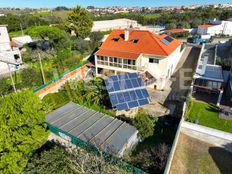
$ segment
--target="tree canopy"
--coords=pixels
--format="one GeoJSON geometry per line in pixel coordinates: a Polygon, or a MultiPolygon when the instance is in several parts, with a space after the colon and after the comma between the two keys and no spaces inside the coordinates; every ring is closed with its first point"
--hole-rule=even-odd
{"type": "Polygon", "coordinates": [[[35,26],[37,27],[32,27],[27,29],[26,32],[26,34],[31,35],[29,36],[45,40],[49,42],[53,47],[54,48],[57,50],[63,49],[64,47],[67,48],[71,48],[71,43],[69,35],[63,30],[60,29],[56,27],[44,26],[35,26]]]}
{"type": "Polygon", "coordinates": [[[139,135],[141,139],[144,139],[153,135],[154,133],[154,124],[156,120],[156,118],[151,118],[145,111],[141,110],[139,110],[139,111],[135,117],[132,121],[132,123],[139,131],[139,135]]]}
{"type": "Polygon", "coordinates": [[[101,174],[99,173],[105,174],[109,173],[122,174],[127,174],[131,172],[121,169],[110,162],[112,161],[107,162],[101,153],[98,155],[92,152],[88,152],[87,150],[80,148],[76,148],[68,150],[62,146],[58,143],[47,143],[41,150],[41,151],[35,154],[29,161],[27,166],[23,172],[26,174],[69,174],[101,174]]]}
{"type": "Polygon", "coordinates": [[[28,158],[33,152],[39,148],[47,141],[48,133],[47,128],[46,130],[45,116],[42,103],[38,97],[30,91],[22,91],[24,92],[15,93],[7,95],[6,97],[0,98],[0,135],[0,173],[21,173],[24,168],[27,164],[28,158]]]}
{"type": "Polygon", "coordinates": [[[93,23],[90,13],[85,9],[80,7],[81,6],[77,6],[77,7],[73,9],[73,11],[68,14],[68,20],[67,18],[68,24],[67,22],[68,27],[70,30],[74,30],[77,35],[82,38],[85,38],[89,36],[90,35],[93,23]]]}

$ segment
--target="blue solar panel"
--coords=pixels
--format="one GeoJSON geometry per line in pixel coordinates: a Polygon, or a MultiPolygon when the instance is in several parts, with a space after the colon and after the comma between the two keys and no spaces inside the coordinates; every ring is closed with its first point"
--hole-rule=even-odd
{"type": "Polygon", "coordinates": [[[123,95],[126,102],[131,101],[131,98],[129,92],[124,92],[123,95]]]}
{"type": "Polygon", "coordinates": [[[133,88],[131,81],[132,80],[125,80],[126,88],[128,89],[133,88]]]}
{"type": "Polygon", "coordinates": [[[136,100],[137,98],[135,91],[129,91],[129,93],[131,100],[136,100]]]}
{"type": "Polygon", "coordinates": [[[174,39],[169,36],[165,36],[167,37],[163,38],[169,42],[172,42],[173,40],[174,39]]]}
{"type": "Polygon", "coordinates": [[[140,86],[137,80],[138,79],[131,79],[132,84],[133,88],[136,88],[140,86]]]}
{"type": "Polygon", "coordinates": [[[113,83],[113,87],[115,91],[119,91],[120,89],[120,85],[118,81],[114,82],[113,83]]]}
{"type": "Polygon", "coordinates": [[[119,110],[126,110],[130,108],[128,106],[127,103],[121,103],[123,104],[119,104],[115,107],[119,110]]]}
{"type": "Polygon", "coordinates": [[[135,91],[138,98],[144,98],[142,93],[140,89],[136,90],[135,91]]]}
{"type": "Polygon", "coordinates": [[[149,95],[146,89],[141,89],[141,91],[144,97],[145,98],[149,97],[149,95]]]}
{"type": "Polygon", "coordinates": [[[149,100],[147,98],[145,99],[138,100],[139,106],[143,106],[144,105],[149,104],[149,100]]]}
{"type": "Polygon", "coordinates": [[[140,104],[136,101],[130,101],[132,102],[128,102],[129,109],[130,108],[138,107],[139,105],[140,104]]]}
{"type": "Polygon", "coordinates": [[[118,81],[118,79],[119,81],[118,76],[110,76],[108,79],[108,81],[118,81]]]}
{"type": "Polygon", "coordinates": [[[136,107],[146,105],[144,104],[149,104],[149,95],[146,89],[143,81],[141,77],[136,73],[128,73],[128,74],[109,77],[105,82],[107,91],[108,91],[112,105],[114,108],[115,106],[117,110],[125,110],[136,107]]]}
{"type": "Polygon", "coordinates": [[[117,94],[117,98],[119,102],[120,103],[124,103],[125,101],[125,99],[122,93],[117,93],[116,96],[117,94]]]}
{"type": "Polygon", "coordinates": [[[111,94],[109,95],[110,99],[110,100],[113,106],[115,106],[119,103],[117,97],[117,95],[115,94],[111,94]]]}
{"type": "Polygon", "coordinates": [[[138,77],[137,73],[128,73],[128,75],[130,79],[133,78],[138,78],[138,77]]]}
{"type": "Polygon", "coordinates": [[[143,80],[139,77],[137,80],[139,85],[140,86],[144,86],[144,84],[143,80]]]}
{"type": "Polygon", "coordinates": [[[129,79],[129,78],[128,74],[123,74],[118,76],[119,80],[128,79],[129,79]]]}
{"type": "Polygon", "coordinates": [[[169,43],[166,39],[163,39],[160,41],[166,45],[169,45],[170,41],[169,43]]]}
{"type": "Polygon", "coordinates": [[[109,93],[114,91],[113,85],[107,82],[106,83],[106,88],[109,93]]]}

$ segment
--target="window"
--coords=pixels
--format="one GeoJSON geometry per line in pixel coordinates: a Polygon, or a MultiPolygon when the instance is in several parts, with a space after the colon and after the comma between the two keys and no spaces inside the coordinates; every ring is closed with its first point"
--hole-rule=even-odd
{"type": "Polygon", "coordinates": [[[113,38],[112,40],[116,42],[120,41],[119,40],[119,38],[113,38]]]}
{"type": "Polygon", "coordinates": [[[124,59],[123,62],[123,68],[129,69],[133,69],[136,70],[136,60],[128,59],[124,59]]]}
{"type": "Polygon", "coordinates": [[[132,39],[133,43],[138,43],[139,39],[133,39],[133,41],[132,39]]]}
{"type": "Polygon", "coordinates": [[[159,64],[159,59],[151,58],[149,58],[149,63],[154,63],[159,64]]]}

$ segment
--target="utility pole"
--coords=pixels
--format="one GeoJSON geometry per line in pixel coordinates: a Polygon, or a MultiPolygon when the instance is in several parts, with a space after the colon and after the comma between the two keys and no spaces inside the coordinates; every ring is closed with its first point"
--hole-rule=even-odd
{"type": "Polygon", "coordinates": [[[21,22],[20,24],[21,32],[22,32],[22,36],[24,36],[24,33],[21,22]]]}
{"type": "Polygon", "coordinates": [[[46,82],[43,69],[41,57],[40,53],[38,53],[40,65],[41,75],[42,73],[43,84],[47,83],[46,82]]]}
{"type": "Polygon", "coordinates": [[[10,67],[10,66],[11,65],[7,64],[8,65],[8,69],[9,71],[12,84],[14,91],[15,93],[16,91],[16,89],[14,81],[10,67]]]}

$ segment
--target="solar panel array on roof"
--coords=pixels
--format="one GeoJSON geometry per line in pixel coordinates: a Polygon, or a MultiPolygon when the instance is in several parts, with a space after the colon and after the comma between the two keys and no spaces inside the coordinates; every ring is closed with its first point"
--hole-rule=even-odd
{"type": "Polygon", "coordinates": [[[167,37],[163,38],[169,42],[172,42],[173,40],[173,38],[169,36],[165,36],[167,37]]]}
{"type": "Polygon", "coordinates": [[[166,45],[169,45],[173,40],[173,38],[169,36],[166,36],[165,38],[160,41],[166,45]]]}
{"type": "Polygon", "coordinates": [[[56,110],[46,115],[46,122],[50,125],[55,127],[64,132],[93,145],[106,152],[117,155],[122,152],[133,136],[137,137],[138,132],[136,128],[122,121],[95,111],[89,109],[71,102],[56,110]]]}
{"type": "Polygon", "coordinates": [[[128,109],[137,107],[149,104],[149,95],[142,79],[137,73],[130,73],[126,74],[113,76],[107,77],[109,78],[105,81],[107,90],[109,94],[110,99],[112,106],[117,108],[117,110],[128,110],[128,109]]]}
{"type": "Polygon", "coordinates": [[[160,41],[166,45],[169,45],[170,41],[169,43],[166,39],[163,39],[160,41]]]}

